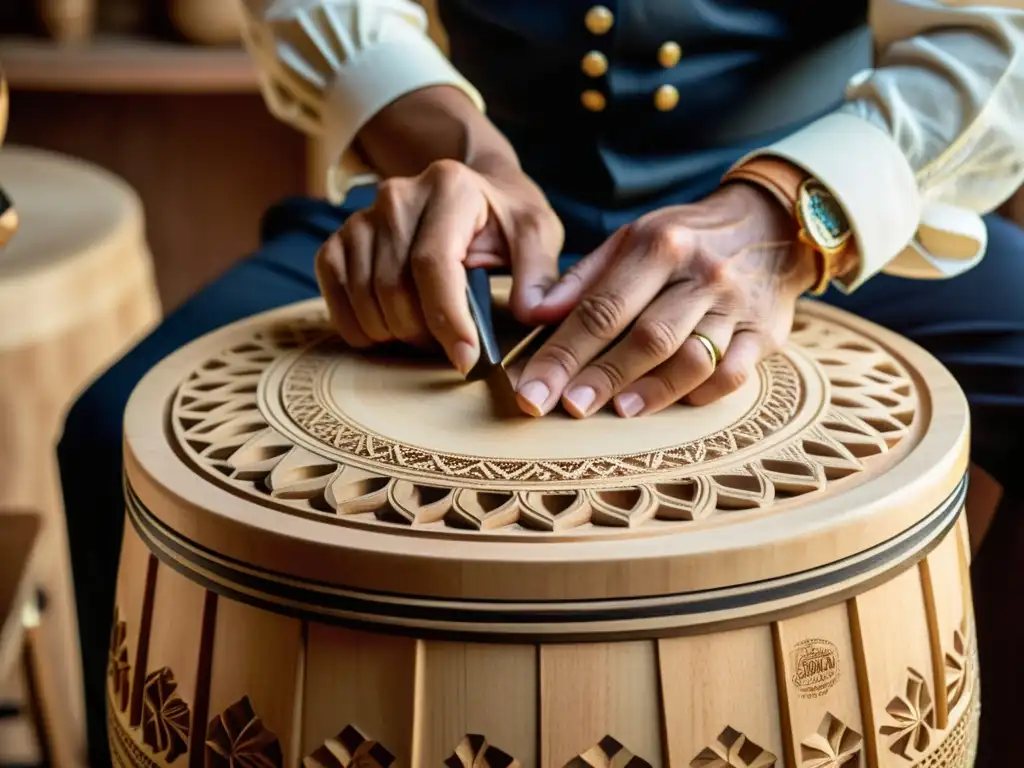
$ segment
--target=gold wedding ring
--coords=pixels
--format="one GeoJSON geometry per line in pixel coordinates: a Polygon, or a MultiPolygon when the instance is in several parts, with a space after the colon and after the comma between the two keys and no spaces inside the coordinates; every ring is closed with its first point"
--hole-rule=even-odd
{"type": "Polygon", "coordinates": [[[712,363],[712,372],[716,369],[718,364],[722,358],[722,353],[716,344],[709,337],[697,332],[693,332],[689,335],[699,341],[708,353],[712,363]]]}

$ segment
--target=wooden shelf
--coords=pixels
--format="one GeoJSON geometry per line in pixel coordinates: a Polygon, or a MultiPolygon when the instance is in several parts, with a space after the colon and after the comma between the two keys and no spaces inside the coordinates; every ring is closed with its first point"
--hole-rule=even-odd
{"type": "Polygon", "coordinates": [[[28,38],[0,38],[0,61],[12,89],[45,91],[125,93],[224,93],[257,92],[258,85],[253,66],[244,49],[232,47],[209,47],[144,39],[100,38],[83,45],[60,45],[51,41],[28,38]]]}

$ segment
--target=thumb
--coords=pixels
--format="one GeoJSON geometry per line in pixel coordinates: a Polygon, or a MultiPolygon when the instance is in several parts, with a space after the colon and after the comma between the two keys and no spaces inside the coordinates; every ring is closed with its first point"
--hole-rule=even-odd
{"type": "Polygon", "coordinates": [[[510,307],[516,318],[525,323],[536,323],[534,313],[546,294],[558,280],[558,261],[564,237],[561,224],[553,214],[526,214],[516,227],[510,245],[512,288],[510,299],[510,307]]]}

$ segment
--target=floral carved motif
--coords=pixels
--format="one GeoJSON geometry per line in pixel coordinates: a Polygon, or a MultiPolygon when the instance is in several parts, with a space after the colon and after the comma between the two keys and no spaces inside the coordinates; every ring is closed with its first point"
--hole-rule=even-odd
{"type": "Polygon", "coordinates": [[[910,761],[923,754],[928,750],[935,725],[934,704],[925,678],[915,670],[909,668],[905,694],[894,697],[887,706],[886,710],[891,722],[881,727],[879,732],[884,736],[891,737],[889,748],[893,753],[910,761]]]}
{"type": "Polygon", "coordinates": [[[758,367],[763,389],[755,407],[732,426],[684,444],[645,453],[568,460],[496,459],[442,453],[402,444],[347,421],[318,398],[321,379],[329,373],[339,349],[317,318],[255,327],[247,341],[230,346],[192,372],[178,388],[171,419],[183,451],[196,466],[234,488],[278,509],[327,520],[341,516],[356,525],[430,527],[472,531],[505,529],[520,532],[555,532],[587,525],[596,531],[656,525],[663,529],[738,510],[775,509],[787,499],[821,491],[832,482],[863,471],[875,457],[887,453],[907,435],[917,410],[917,393],[907,370],[880,345],[832,321],[798,316],[792,337],[799,355],[808,358],[828,384],[830,399],[811,423],[800,429],[789,427],[804,398],[801,375],[787,355],[774,355],[758,367]],[[331,455],[321,455],[270,426],[257,393],[267,371],[283,359],[277,398],[296,427],[331,455]],[[783,433],[768,449],[730,464],[721,461],[783,433]],[[702,467],[715,459],[717,470],[702,467]]]}
{"type": "Polygon", "coordinates": [[[970,633],[966,621],[954,632],[951,648],[946,652],[944,662],[947,705],[950,712],[960,703],[972,682],[973,674],[972,664],[973,658],[970,633]]]}
{"type": "Polygon", "coordinates": [[[283,768],[282,748],[276,736],[265,727],[253,708],[249,698],[245,696],[212,720],[207,730],[206,749],[206,768],[283,768]]]}
{"type": "Polygon", "coordinates": [[[310,755],[303,760],[303,768],[389,768],[396,758],[379,743],[366,736],[357,728],[351,725],[346,727],[334,737],[328,740],[310,755]]]}
{"type": "Polygon", "coordinates": [[[170,669],[165,667],[147,675],[143,690],[142,740],[155,754],[166,753],[165,758],[168,763],[173,763],[176,759],[187,751],[191,715],[188,705],[175,694],[178,686],[170,669]]]}
{"type": "Polygon", "coordinates": [[[110,694],[119,711],[123,713],[127,710],[130,694],[130,665],[128,660],[126,623],[120,620],[119,608],[115,607],[115,613],[110,636],[108,655],[107,675],[110,686],[110,694]]]}
{"type": "Polygon", "coordinates": [[[452,755],[444,761],[447,768],[519,768],[519,762],[514,758],[503,751],[489,744],[484,736],[477,734],[467,734],[457,746],[452,755]]]}
{"type": "Polygon", "coordinates": [[[862,751],[863,737],[830,713],[826,713],[816,733],[803,740],[800,746],[800,768],[840,768],[854,761],[862,751]]]}
{"type": "Polygon", "coordinates": [[[634,755],[618,741],[609,735],[605,737],[592,747],[567,763],[566,768],[652,768],[648,762],[634,755]]]}
{"type": "Polygon", "coordinates": [[[718,737],[715,743],[702,750],[690,763],[690,768],[776,768],[777,760],[776,756],[750,740],[746,735],[728,726],[718,737]]]}

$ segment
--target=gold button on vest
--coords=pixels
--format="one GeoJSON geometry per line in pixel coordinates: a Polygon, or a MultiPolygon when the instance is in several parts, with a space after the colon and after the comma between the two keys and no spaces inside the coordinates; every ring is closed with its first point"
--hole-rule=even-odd
{"type": "Polygon", "coordinates": [[[605,109],[606,105],[606,98],[601,92],[594,90],[586,90],[581,95],[581,102],[585,108],[593,112],[599,112],[605,109]]]}
{"type": "Polygon", "coordinates": [[[677,106],[679,99],[679,94],[677,89],[670,85],[662,85],[655,91],[654,98],[654,104],[657,110],[664,112],[670,111],[677,106]]]}
{"type": "Polygon", "coordinates": [[[608,69],[608,61],[605,55],[598,51],[591,51],[584,56],[581,62],[581,69],[587,76],[595,78],[600,77],[606,73],[608,69]]]}
{"type": "Polygon", "coordinates": [[[677,65],[682,55],[681,48],[678,43],[671,41],[667,41],[660,46],[658,53],[658,60],[662,67],[666,68],[671,68],[677,65]]]}
{"type": "Polygon", "coordinates": [[[586,27],[593,35],[604,35],[611,29],[614,23],[614,17],[611,11],[607,7],[600,5],[595,5],[588,10],[585,16],[584,21],[586,27]]]}

